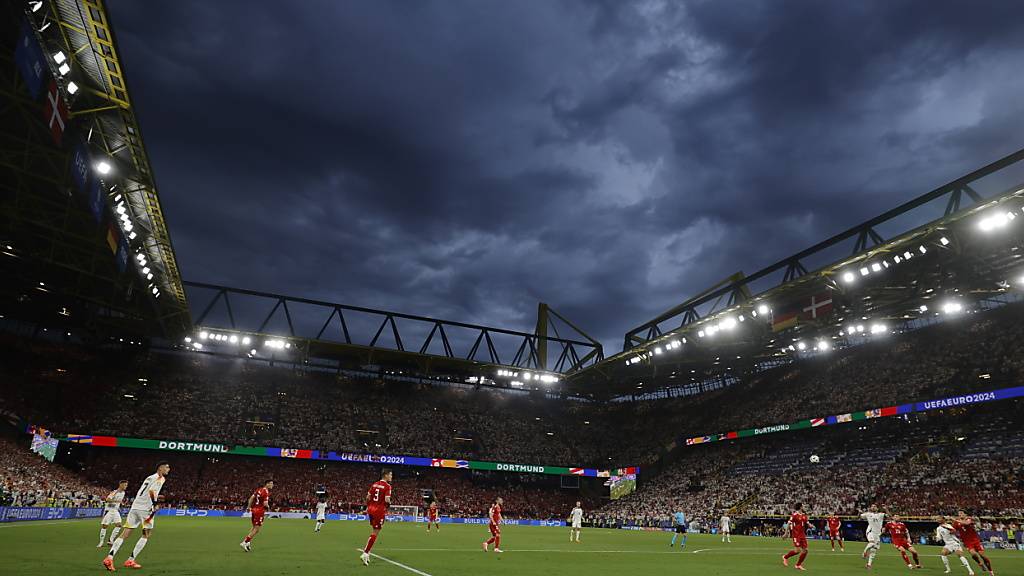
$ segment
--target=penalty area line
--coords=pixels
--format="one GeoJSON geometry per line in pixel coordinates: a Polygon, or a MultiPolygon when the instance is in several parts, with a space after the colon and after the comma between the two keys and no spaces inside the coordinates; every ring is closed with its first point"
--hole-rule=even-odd
{"type": "MultiPolygon", "coordinates": [[[[379,555],[375,553],[370,552],[369,555],[373,557],[422,576],[432,576],[425,572],[401,563],[379,555]]],[[[362,548],[355,549],[360,552],[364,552],[362,548]]]]}

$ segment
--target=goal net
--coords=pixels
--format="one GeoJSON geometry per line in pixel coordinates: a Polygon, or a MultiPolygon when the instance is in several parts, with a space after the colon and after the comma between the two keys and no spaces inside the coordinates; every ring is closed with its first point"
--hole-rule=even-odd
{"type": "Polygon", "coordinates": [[[392,505],[387,512],[392,515],[398,515],[412,517],[414,522],[419,520],[419,507],[415,506],[406,506],[392,505]]]}

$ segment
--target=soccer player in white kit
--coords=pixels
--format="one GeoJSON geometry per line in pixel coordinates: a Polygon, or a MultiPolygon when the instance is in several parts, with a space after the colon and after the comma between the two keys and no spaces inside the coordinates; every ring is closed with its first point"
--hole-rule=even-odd
{"type": "Polygon", "coordinates": [[[325,522],[326,518],[327,503],[324,501],[319,501],[316,506],[316,522],[314,532],[319,532],[325,522]]]}
{"type": "Polygon", "coordinates": [[[868,512],[861,513],[860,517],[867,521],[866,537],[868,542],[862,554],[862,558],[867,558],[866,568],[871,569],[875,557],[880,548],[881,540],[882,528],[884,521],[885,513],[879,512],[876,505],[871,505],[868,512]]]}
{"type": "Polygon", "coordinates": [[[731,543],[730,529],[731,521],[729,517],[726,512],[720,519],[720,530],[722,534],[722,542],[727,542],[731,543]]]}
{"type": "Polygon", "coordinates": [[[939,516],[934,516],[933,520],[939,523],[935,535],[935,539],[943,544],[943,548],[940,554],[940,556],[945,568],[945,573],[950,573],[950,568],[948,559],[948,555],[955,553],[959,556],[961,562],[968,571],[969,576],[974,576],[974,572],[967,559],[963,554],[963,546],[953,527],[950,519],[939,516]]]}
{"type": "Polygon", "coordinates": [[[580,542],[580,538],[582,523],[583,511],[581,507],[581,502],[577,501],[574,508],[571,511],[569,519],[571,523],[570,538],[570,542],[580,542]]]}
{"type": "Polygon", "coordinates": [[[160,498],[160,493],[170,469],[170,464],[166,462],[160,462],[157,467],[157,471],[145,479],[139,489],[117,539],[115,539],[107,555],[103,561],[103,565],[107,570],[112,572],[116,570],[113,563],[114,558],[124,541],[131,533],[135,529],[141,526],[143,534],[139,539],[131,555],[124,564],[125,567],[137,569],[143,567],[134,560],[147,544],[149,536],[153,528],[153,520],[160,498]]]}
{"type": "Polygon", "coordinates": [[[120,513],[120,507],[124,499],[126,489],[128,484],[128,480],[121,480],[118,485],[117,489],[109,493],[104,499],[104,514],[101,521],[101,528],[97,549],[113,543],[116,538],[119,531],[122,520],[120,513]],[[112,525],[115,527],[111,533],[109,542],[106,539],[107,528],[112,525]]]}

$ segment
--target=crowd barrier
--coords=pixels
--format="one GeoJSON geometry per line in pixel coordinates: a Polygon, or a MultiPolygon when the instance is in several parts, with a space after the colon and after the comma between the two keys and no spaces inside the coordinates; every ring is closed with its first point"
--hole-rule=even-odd
{"type": "MultiPolygon", "coordinates": [[[[158,516],[201,517],[248,517],[250,513],[238,510],[179,509],[175,508],[166,508],[158,511],[158,516]]],[[[566,521],[559,520],[502,519],[502,525],[545,526],[566,526],[566,521]]],[[[446,524],[489,524],[489,519],[485,517],[441,517],[440,522],[446,524]]],[[[267,512],[266,517],[271,518],[312,519],[316,516],[310,512],[267,512]]],[[[370,519],[364,514],[348,514],[328,513],[325,518],[330,521],[361,521],[366,522],[370,519]]],[[[417,517],[406,515],[387,515],[386,520],[392,522],[425,522],[425,517],[417,517]]]]}
{"type": "Polygon", "coordinates": [[[60,520],[84,518],[100,518],[103,512],[103,508],[64,508],[42,507],[0,507],[0,523],[36,520],[60,520]]]}

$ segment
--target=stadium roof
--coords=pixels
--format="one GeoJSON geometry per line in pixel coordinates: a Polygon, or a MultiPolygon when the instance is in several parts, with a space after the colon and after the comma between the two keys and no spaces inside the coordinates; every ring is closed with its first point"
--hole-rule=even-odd
{"type": "Polygon", "coordinates": [[[4,263],[28,283],[43,275],[51,280],[53,300],[88,301],[92,315],[114,320],[117,329],[144,335],[181,335],[190,325],[187,301],[153,173],[136,117],[109,16],[100,0],[50,0],[42,2],[9,2],[11,10],[4,33],[15,42],[5,43],[3,58],[6,69],[3,90],[17,106],[5,112],[3,138],[17,144],[22,155],[6,154],[0,161],[8,182],[4,191],[11,208],[0,234],[11,247],[9,258],[21,259],[21,264],[4,263]],[[31,74],[25,74],[35,64],[43,94],[33,94],[31,74]],[[57,107],[63,108],[64,118],[42,113],[57,107]],[[40,62],[33,57],[36,44],[40,62]]]}
{"type": "Polygon", "coordinates": [[[1024,287],[1024,150],[1020,150],[746,277],[741,272],[626,333],[623,352],[565,378],[566,392],[602,397],[665,395],[668,387],[683,395],[743,373],[882,337],[914,325],[965,312],[994,299],[1016,298],[1024,287]]]}

